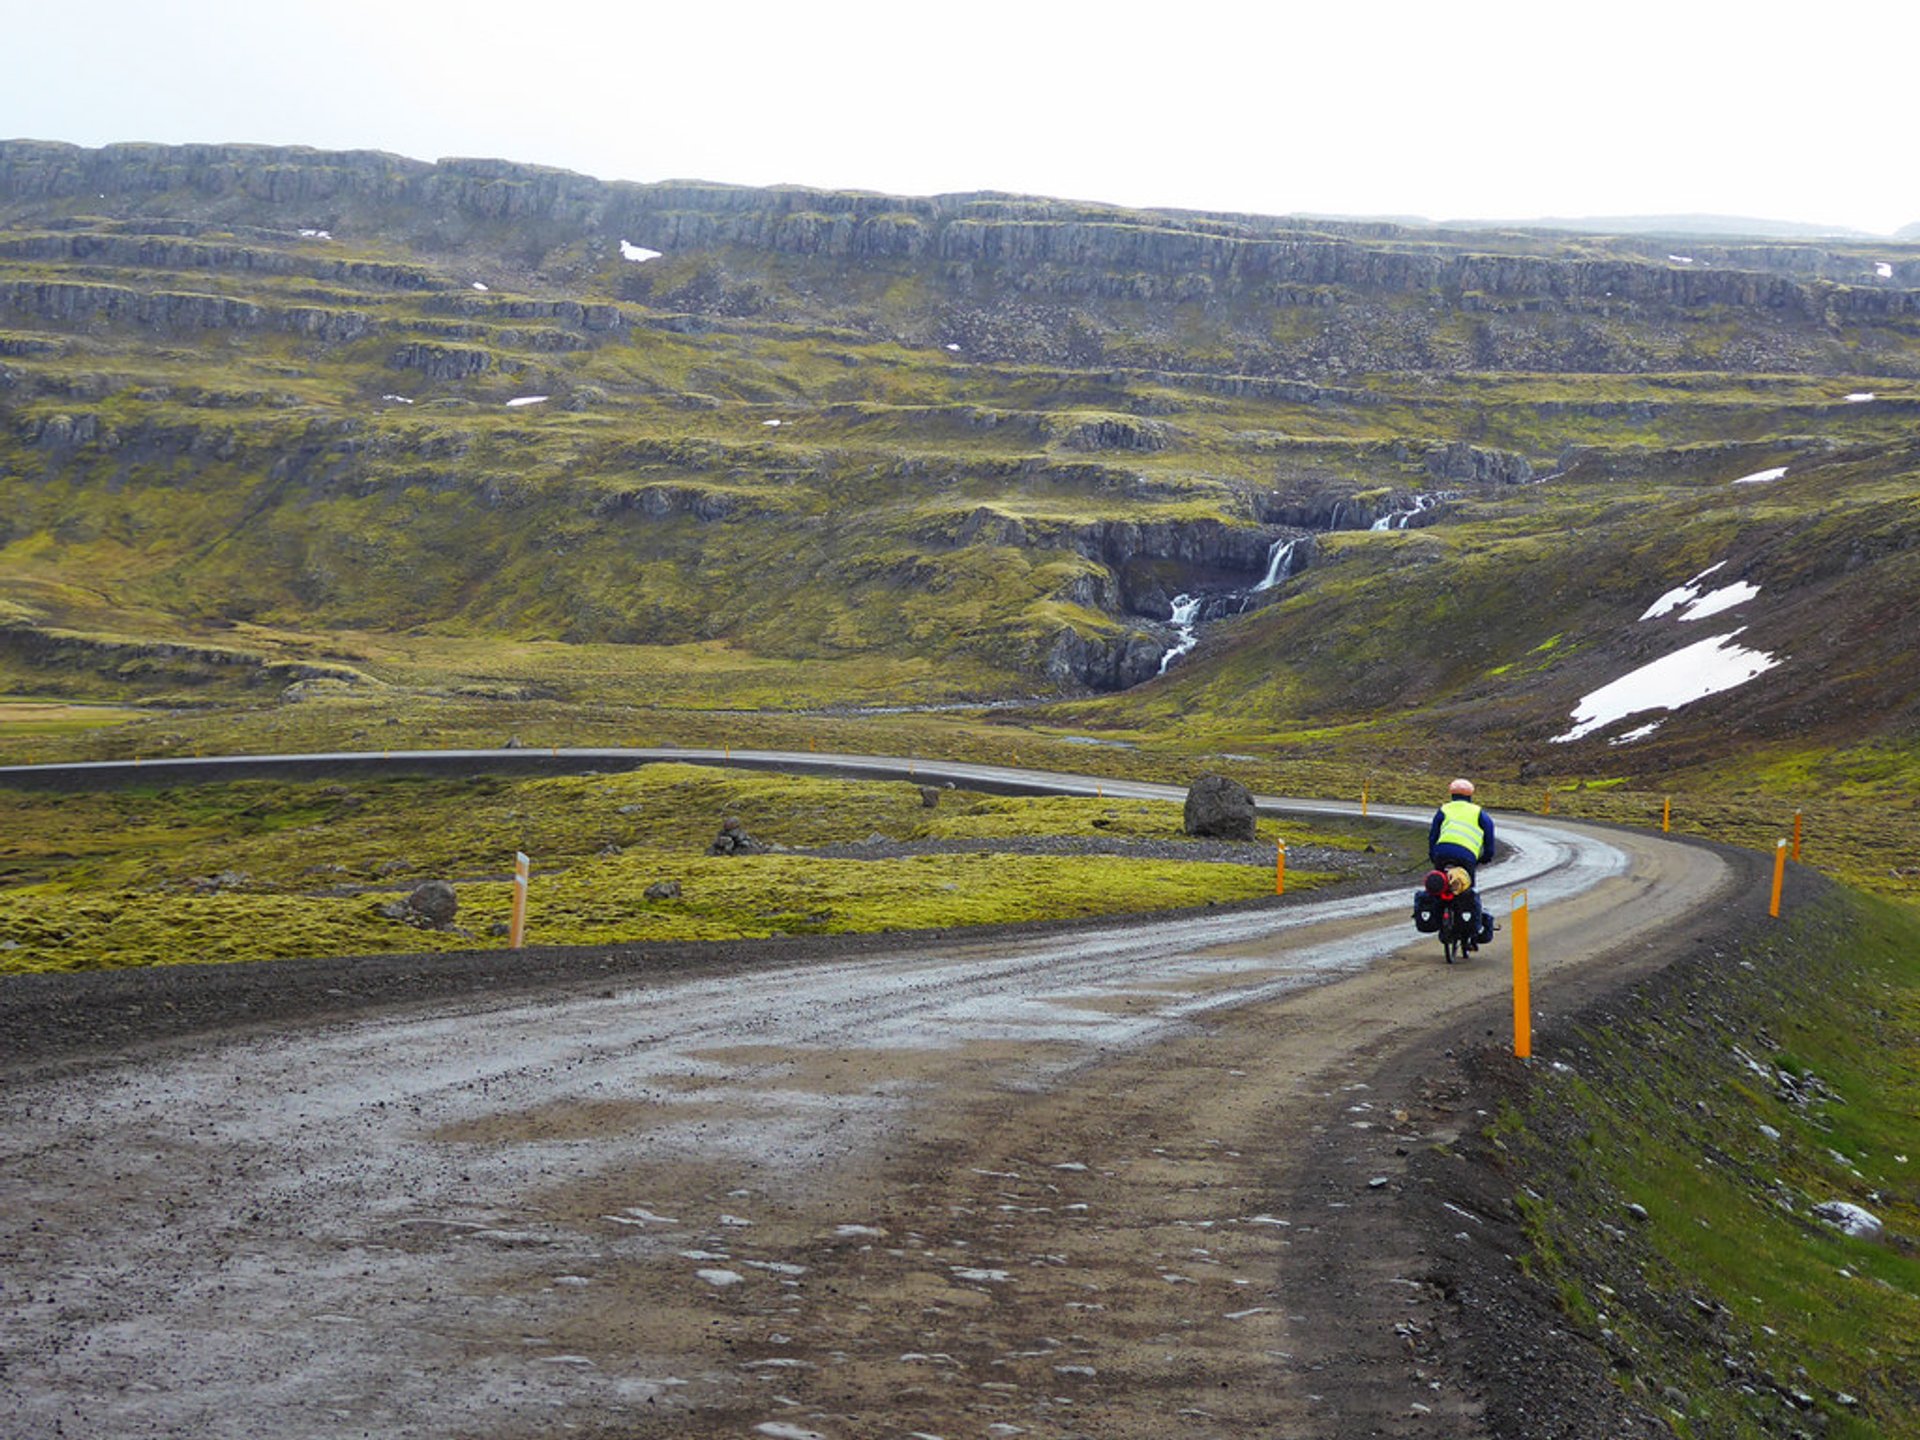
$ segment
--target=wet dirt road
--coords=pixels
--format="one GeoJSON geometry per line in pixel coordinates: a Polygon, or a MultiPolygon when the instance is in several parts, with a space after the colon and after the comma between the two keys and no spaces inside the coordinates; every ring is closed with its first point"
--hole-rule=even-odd
{"type": "MultiPolygon", "coordinates": [[[[81,1074],[16,1077],[0,1096],[0,1397],[11,1436],[823,1436],[1199,1436],[1315,1432],[1332,1416],[1365,1417],[1382,1433],[1473,1434],[1472,1399],[1408,1364],[1387,1316],[1431,1302],[1390,1244],[1331,1275],[1306,1262],[1336,1211],[1392,1202],[1392,1153],[1446,1138],[1447,1115],[1374,1093],[1383,1058],[1498,1012],[1508,981],[1505,942],[1451,970],[1407,927],[1405,889],[1283,909],[1129,923],[1025,942],[927,947],[834,963],[582,989],[221,1038],[81,1074]],[[1366,1140],[1368,1173],[1341,1174],[1327,1139],[1366,1140]]],[[[1557,975],[1620,970],[1662,925],[1725,895],[1727,869],[1713,853],[1648,837],[1514,820],[1502,831],[1520,853],[1485,876],[1497,912],[1516,883],[1530,891],[1539,1005],[1551,1010],[1557,975]]]]}

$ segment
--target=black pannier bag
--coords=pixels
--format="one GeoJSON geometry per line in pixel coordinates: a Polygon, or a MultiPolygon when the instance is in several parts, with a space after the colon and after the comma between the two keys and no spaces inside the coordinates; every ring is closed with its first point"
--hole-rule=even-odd
{"type": "Polygon", "coordinates": [[[1441,904],[1438,897],[1424,889],[1415,892],[1413,907],[1413,918],[1416,929],[1422,933],[1434,933],[1439,929],[1441,904]]]}

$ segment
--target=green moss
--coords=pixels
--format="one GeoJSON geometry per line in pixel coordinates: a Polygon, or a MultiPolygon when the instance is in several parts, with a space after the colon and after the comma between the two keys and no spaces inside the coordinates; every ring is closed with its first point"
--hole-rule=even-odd
{"type": "MultiPolygon", "coordinates": [[[[625,774],[550,779],[400,780],[332,784],[264,782],[61,796],[0,791],[7,817],[0,846],[0,970],[77,968],[394,950],[440,950],[489,941],[489,928],[506,917],[513,853],[535,858],[535,927],[541,944],[725,938],[1020,922],[1247,900],[1271,893],[1266,866],[1090,854],[1070,857],[995,851],[992,842],[1031,836],[1174,840],[1182,834],[1177,804],[981,796],[947,791],[931,809],[913,782],[857,783],[692,765],[658,764],[625,774]],[[899,842],[977,840],[980,851],[857,861],[787,853],[716,857],[704,853],[729,815],[763,844],[797,849],[849,844],[881,835],[899,842]],[[468,936],[416,930],[380,913],[427,877],[454,882],[468,936]],[[681,885],[678,898],[654,901],[645,891],[663,880],[681,885]]],[[[1322,845],[1365,840],[1293,825],[1288,838],[1322,845]]],[[[1334,876],[1294,869],[1288,888],[1308,892],[1334,876]]]]}
{"type": "Polygon", "coordinates": [[[1688,1396],[1687,1420],[1706,1434],[1740,1436],[1776,1434],[1785,1391],[1805,1393],[1831,1434],[1904,1434],[1916,1357],[1905,1339],[1920,1327],[1920,1268],[1906,1244],[1851,1239],[1812,1216],[1815,1204],[1840,1197],[1868,1205],[1898,1237],[1920,1223],[1907,1157],[1920,1153],[1920,1083],[1915,1082],[1913,1036],[1920,1014],[1920,926],[1913,912],[1842,896],[1792,921],[1789,932],[1714,974],[1690,976],[1687,1017],[1649,1001],[1590,1034],[1497,1134],[1520,1187],[1534,1273],[1558,1290],[1570,1322],[1597,1337],[1604,1326],[1621,1381],[1653,1395],[1668,1386],[1688,1396]],[[1791,1043],[1790,1063],[1772,1062],[1792,1085],[1764,1077],[1771,1037],[1791,1043]],[[1640,1224],[1619,1218],[1629,1202],[1645,1213],[1640,1224]]]}

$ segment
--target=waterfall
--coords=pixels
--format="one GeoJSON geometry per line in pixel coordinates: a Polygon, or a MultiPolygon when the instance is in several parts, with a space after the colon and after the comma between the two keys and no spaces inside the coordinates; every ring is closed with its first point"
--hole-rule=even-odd
{"type": "Polygon", "coordinates": [[[1372,523],[1370,530],[1381,531],[1405,529],[1412,519],[1444,502],[1458,497],[1459,492],[1444,491],[1440,492],[1416,492],[1409,496],[1408,506],[1391,510],[1372,523]]]}
{"type": "Polygon", "coordinates": [[[1192,650],[1197,642],[1196,618],[1202,603],[1201,597],[1182,593],[1172,601],[1172,623],[1178,633],[1178,640],[1162,657],[1158,674],[1163,675],[1175,660],[1192,650]]]}
{"type": "Polygon", "coordinates": [[[1275,541],[1270,549],[1266,574],[1262,580],[1252,587],[1252,593],[1261,592],[1272,588],[1286,579],[1290,573],[1292,555],[1298,538],[1275,541]]]}

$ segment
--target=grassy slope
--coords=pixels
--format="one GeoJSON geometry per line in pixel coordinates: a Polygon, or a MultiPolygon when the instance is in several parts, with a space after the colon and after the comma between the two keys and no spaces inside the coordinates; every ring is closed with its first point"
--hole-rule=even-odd
{"type": "Polygon", "coordinates": [[[1685,1436],[1762,1437],[1807,1432],[1850,1437],[1920,1435],[1920,1089],[1920,920],[1914,912],[1838,891],[1751,948],[1685,965],[1649,984],[1639,997],[1573,1039],[1489,1131],[1528,1227],[1530,1271],[1560,1294],[1564,1317],[1608,1356],[1617,1379],[1685,1436]],[[1837,1200],[1865,1207],[1885,1223],[1880,1238],[1850,1238],[1813,1214],[1815,1205],[1837,1200]]]}

